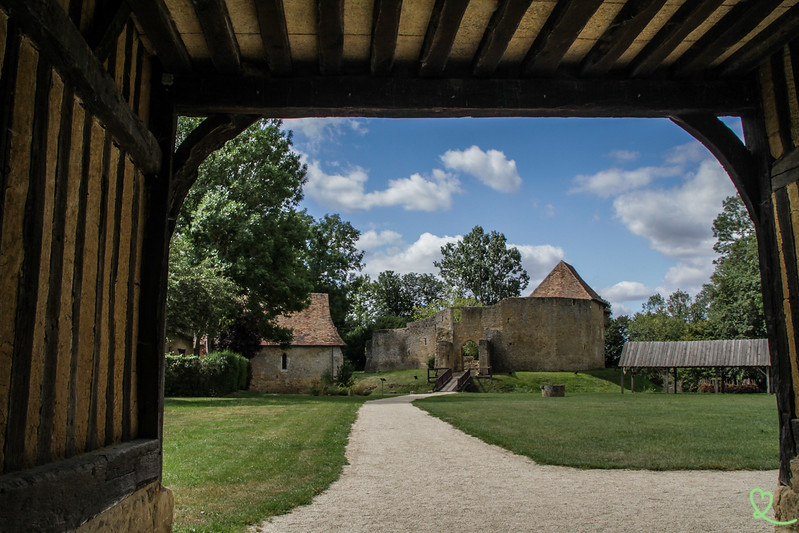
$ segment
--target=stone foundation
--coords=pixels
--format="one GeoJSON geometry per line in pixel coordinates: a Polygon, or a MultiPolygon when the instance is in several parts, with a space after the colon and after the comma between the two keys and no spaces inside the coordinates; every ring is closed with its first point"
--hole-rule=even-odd
{"type": "Polygon", "coordinates": [[[174,499],[171,491],[157,481],[138,490],[109,509],[101,513],[79,527],[75,531],[79,533],[118,531],[124,531],[130,533],[168,533],[172,531],[174,499]]]}

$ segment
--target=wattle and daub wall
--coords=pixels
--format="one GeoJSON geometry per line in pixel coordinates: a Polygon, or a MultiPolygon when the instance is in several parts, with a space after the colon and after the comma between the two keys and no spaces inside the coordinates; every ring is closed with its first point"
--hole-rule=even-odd
{"type": "Polygon", "coordinates": [[[481,339],[488,339],[490,347],[490,365],[494,372],[525,371],[572,371],[604,367],[604,334],[607,308],[599,301],[567,298],[507,298],[494,306],[447,309],[430,318],[409,324],[402,329],[376,331],[367,347],[366,372],[373,372],[407,368],[424,368],[430,357],[436,357],[436,345],[441,341],[451,342],[452,350],[447,362],[440,353],[436,360],[436,366],[461,369],[461,349],[468,340],[478,344],[481,339]]]}

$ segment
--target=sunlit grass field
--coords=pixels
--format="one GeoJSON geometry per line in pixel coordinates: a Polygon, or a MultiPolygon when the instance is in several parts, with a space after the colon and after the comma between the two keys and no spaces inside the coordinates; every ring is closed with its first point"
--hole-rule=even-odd
{"type": "Polygon", "coordinates": [[[542,398],[540,394],[465,394],[437,397],[416,401],[415,405],[448,422],[457,428],[486,442],[497,445],[541,463],[586,468],[621,468],[667,470],[692,469],[776,469],[778,465],[778,423],[774,395],[650,394],[570,393],[567,386],[567,396],[562,398],[542,398]]]}
{"type": "Polygon", "coordinates": [[[243,532],[247,525],[307,503],[338,477],[345,462],[344,451],[352,423],[364,399],[353,397],[317,397],[298,395],[261,395],[241,392],[238,398],[186,398],[165,400],[163,482],[175,495],[175,532],[243,532]]]}

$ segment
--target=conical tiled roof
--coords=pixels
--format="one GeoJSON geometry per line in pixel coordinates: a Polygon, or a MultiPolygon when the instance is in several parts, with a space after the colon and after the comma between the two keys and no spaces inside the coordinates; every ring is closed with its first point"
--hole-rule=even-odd
{"type": "Polygon", "coordinates": [[[552,297],[582,299],[604,301],[579,275],[573,267],[561,260],[530,295],[530,297],[552,297]]]}
{"type": "MultiPolygon", "coordinates": [[[[312,293],[310,306],[304,310],[290,315],[278,317],[277,322],[279,326],[293,329],[293,337],[292,346],[344,346],[345,344],[337,332],[330,315],[328,294],[322,293],[312,293]]],[[[261,345],[276,345],[275,343],[264,341],[261,345]]]]}

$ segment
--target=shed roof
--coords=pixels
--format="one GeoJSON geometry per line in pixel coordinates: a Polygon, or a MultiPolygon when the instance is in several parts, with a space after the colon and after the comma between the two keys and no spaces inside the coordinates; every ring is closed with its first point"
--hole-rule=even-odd
{"type": "Polygon", "coordinates": [[[579,275],[573,267],[561,260],[530,295],[530,297],[554,297],[604,301],[579,275]]]}
{"type": "MultiPolygon", "coordinates": [[[[282,327],[293,329],[294,335],[291,346],[345,346],[344,342],[339,335],[330,316],[328,294],[322,293],[312,293],[310,306],[305,310],[289,315],[278,317],[277,322],[282,327]]],[[[262,346],[276,346],[274,342],[262,341],[262,346]]]]}
{"type": "Polygon", "coordinates": [[[735,340],[686,341],[666,342],[628,342],[624,345],[619,366],[624,367],[719,367],[742,366],[771,366],[767,339],[740,339],[735,340]]]}

